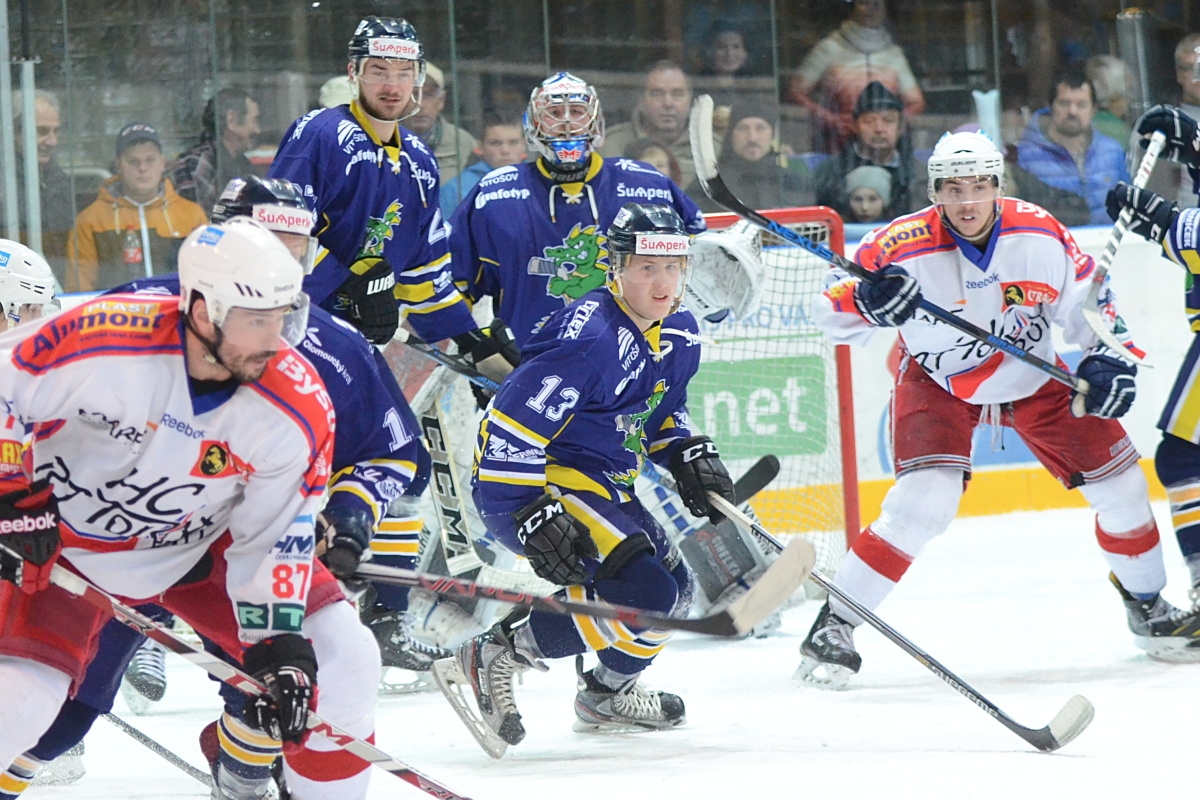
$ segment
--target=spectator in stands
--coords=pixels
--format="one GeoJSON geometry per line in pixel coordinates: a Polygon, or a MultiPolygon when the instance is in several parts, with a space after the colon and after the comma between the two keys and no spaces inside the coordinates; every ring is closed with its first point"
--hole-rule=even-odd
{"type": "Polygon", "coordinates": [[[261,133],[259,105],[245,90],[230,87],[219,90],[207,103],[202,115],[202,130],[200,142],[180,155],[170,169],[169,175],[179,195],[200,205],[206,214],[210,213],[221,191],[231,178],[253,173],[253,169],[245,154],[255,146],[257,137],[261,133]]]}
{"type": "Polygon", "coordinates": [[[1129,107],[1129,77],[1124,63],[1117,57],[1110,55],[1096,55],[1086,61],[1086,73],[1095,88],[1097,108],[1092,125],[1101,133],[1112,138],[1124,146],[1129,139],[1131,131],[1131,126],[1126,119],[1129,107]]]}
{"type": "MultiPolygon", "coordinates": [[[[74,222],[75,203],[69,178],[56,159],[61,123],[60,106],[57,97],[49,91],[35,90],[34,101],[42,240],[42,254],[50,265],[60,283],[65,279],[67,241],[74,222]]],[[[25,205],[24,150],[23,123],[24,102],[21,92],[17,91],[12,96],[16,150],[15,168],[17,177],[19,221],[22,240],[28,242],[29,223],[25,205]]]]}
{"type": "MultiPolygon", "coordinates": [[[[773,105],[750,100],[735,104],[731,110],[729,130],[723,142],[718,162],[719,170],[725,183],[736,196],[752,208],[759,210],[813,205],[813,192],[804,178],[781,165],[775,143],[776,114],[773,105]]],[[[706,213],[724,210],[708,198],[697,179],[688,188],[688,193],[706,213]]]]}
{"type": "Polygon", "coordinates": [[[650,138],[665,146],[678,161],[685,186],[695,179],[695,174],[688,131],[688,122],[692,98],[691,84],[679,65],[669,61],[659,61],[652,65],[646,73],[643,93],[631,121],[610,127],[600,148],[604,157],[620,157],[628,146],[637,139],[650,138]]]}
{"type": "Polygon", "coordinates": [[[630,143],[622,155],[627,158],[642,161],[654,167],[668,177],[675,183],[682,186],[682,174],[677,160],[670,150],[652,139],[644,138],[630,143]]]}
{"type": "Polygon", "coordinates": [[[98,198],[78,215],[69,243],[71,266],[67,291],[90,291],[106,289],[140,278],[177,271],[177,255],[183,240],[193,229],[207,222],[207,215],[200,205],[178,195],[169,178],[164,177],[166,164],[157,130],[146,123],[130,123],[122,129],[116,140],[116,174],[102,184],[98,198]]]}
{"type": "Polygon", "coordinates": [[[426,62],[426,79],[420,93],[414,93],[412,104],[419,103],[419,107],[406,119],[402,118],[401,124],[417,135],[433,153],[438,163],[439,174],[443,185],[467,166],[477,145],[475,138],[468,132],[452,124],[442,116],[447,97],[447,83],[443,71],[431,62],[426,62]]]}
{"type": "Polygon", "coordinates": [[[443,218],[448,220],[460,202],[488,172],[506,166],[516,165],[526,160],[525,136],[522,126],[516,117],[495,112],[485,112],[482,135],[474,151],[479,160],[469,165],[458,175],[448,180],[443,179],[440,200],[443,218]]]}
{"type": "Polygon", "coordinates": [[[860,94],[871,81],[878,81],[902,99],[905,116],[909,118],[923,112],[925,100],[904,54],[885,27],[886,15],[884,0],[855,0],[850,17],[834,32],[822,40],[809,52],[792,78],[785,94],[785,101],[801,105],[810,110],[816,119],[814,150],[836,155],[854,135],[853,109],[860,94]]]}
{"type": "Polygon", "coordinates": [[[852,170],[845,176],[844,187],[850,214],[844,218],[848,222],[867,223],[889,220],[893,218],[887,211],[891,203],[892,174],[883,167],[872,165],[863,165],[852,170]]]}
{"type": "Polygon", "coordinates": [[[338,75],[326,81],[320,89],[318,101],[321,108],[332,108],[342,105],[347,105],[356,97],[348,75],[338,75]]]}
{"type": "Polygon", "coordinates": [[[882,167],[889,172],[891,180],[890,201],[886,213],[890,219],[927,206],[925,194],[926,177],[924,165],[913,158],[909,138],[906,133],[902,99],[878,81],[871,81],[860,94],[854,106],[854,138],[845,145],[839,154],[820,163],[813,172],[812,180],[817,204],[830,206],[848,220],[853,215],[843,183],[850,172],[860,166],[871,165],[882,167]]]}
{"type": "Polygon", "coordinates": [[[1018,165],[1051,186],[1080,194],[1088,203],[1090,224],[1112,225],[1105,210],[1105,194],[1117,181],[1129,181],[1122,144],[1098,132],[1091,123],[1096,109],[1094,88],[1084,73],[1076,68],[1065,71],[1055,77],[1050,96],[1050,106],[1034,113],[1018,147],[1018,165]]]}

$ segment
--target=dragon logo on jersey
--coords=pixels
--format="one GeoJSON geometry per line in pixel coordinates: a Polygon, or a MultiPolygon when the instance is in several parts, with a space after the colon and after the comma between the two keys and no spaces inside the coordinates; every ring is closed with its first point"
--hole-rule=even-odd
{"type": "Polygon", "coordinates": [[[394,234],[393,228],[401,223],[401,217],[400,210],[403,204],[398,200],[393,200],[386,210],[381,218],[369,217],[366,227],[367,234],[361,253],[361,257],[383,257],[385,243],[392,239],[394,234]]]}
{"type": "Polygon", "coordinates": [[[560,245],[543,248],[543,257],[531,257],[528,266],[528,274],[550,276],[547,286],[547,295],[561,298],[568,304],[604,284],[607,270],[607,252],[604,246],[607,240],[595,225],[583,226],[576,224],[560,245]]]}
{"type": "MultiPolygon", "coordinates": [[[[624,449],[639,457],[643,455],[646,449],[644,431],[646,422],[661,402],[667,390],[666,381],[660,380],[656,382],[652,393],[646,402],[646,409],[637,413],[618,415],[615,420],[617,430],[625,435],[622,445],[624,449]]],[[[614,484],[629,487],[633,485],[638,470],[629,470],[621,473],[606,472],[605,476],[614,484]]]]}

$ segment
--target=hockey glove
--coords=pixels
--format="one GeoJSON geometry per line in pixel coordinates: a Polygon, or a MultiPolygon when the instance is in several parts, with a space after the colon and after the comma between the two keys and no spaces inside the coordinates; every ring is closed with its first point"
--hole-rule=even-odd
{"type": "Polygon", "coordinates": [[[892,264],[886,266],[875,273],[875,280],[859,280],[854,291],[855,305],[864,318],[873,325],[884,327],[898,327],[912,318],[915,314],[922,297],[919,285],[901,266],[892,264]]]}
{"type": "Polygon", "coordinates": [[[1123,210],[1127,208],[1132,212],[1128,230],[1146,239],[1161,244],[1180,211],[1177,204],[1168,201],[1156,193],[1119,181],[1106,195],[1106,210],[1110,218],[1116,221],[1123,210]]]}
{"type": "Polygon", "coordinates": [[[259,642],[245,650],[243,661],[246,671],[265,684],[269,693],[248,698],[243,712],[246,723],[280,741],[301,744],[308,737],[307,722],[309,711],[316,708],[316,683],[317,665],[315,653],[310,642],[298,634],[284,633],[259,642]]]}
{"type": "Polygon", "coordinates": [[[1130,408],[1136,396],[1135,376],[1137,372],[1136,366],[1119,358],[1108,348],[1101,344],[1089,349],[1076,370],[1076,375],[1088,382],[1089,388],[1086,395],[1075,392],[1072,397],[1071,412],[1076,417],[1088,415],[1109,419],[1122,417],[1130,408]]]}
{"type": "Polygon", "coordinates": [[[582,584],[590,578],[582,559],[599,559],[599,553],[588,529],[567,511],[561,501],[545,493],[541,498],[512,514],[516,527],[516,533],[524,548],[524,553],[536,575],[558,585],[582,584]]]}
{"type": "Polygon", "coordinates": [[[399,308],[394,294],[395,276],[392,266],[384,259],[379,257],[366,257],[353,263],[350,268],[351,275],[335,292],[335,312],[349,320],[372,344],[385,345],[390,342],[399,325],[399,308]]]}
{"type": "MultiPolygon", "coordinates": [[[[1161,104],[1153,107],[1140,118],[1136,127],[1137,132],[1148,138],[1141,139],[1141,145],[1144,150],[1148,146],[1149,138],[1155,131],[1161,131],[1167,138],[1162,152],[1163,156],[1186,165],[1191,170],[1200,169],[1200,127],[1194,119],[1178,108],[1170,105],[1161,104]]],[[[1197,176],[1193,172],[1193,180],[1197,176]]]]}
{"type": "MultiPolygon", "coordinates": [[[[505,323],[500,318],[496,318],[487,329],[478,329],[453,337],[459,351],[470,365],[484,376],[498,383],[502,383],[507,376],[520,362],[520,351],[505,323]]],[[[472,390],[479,408],[485,408],[490,400],[492,394],[476,384],[472,383],[472,390]]]]}
{"type": "Polygon", "coordinates": [[[352,578],[368,547],[374,531],[374,518],[365,508],[349,505],[327,506],[318,516],[316,524],[317,552],[321,560],[337,578],[344,580],[352,578]]]}
{"type": "Polygon", "coordinates": [[[696,517],[707,516],[714,525],[726,518],[713,507],[707,495],[707,491],[712,491],[730,502],[735,502],[733,483],[719,456],[715,445],[708,436],[694,436],[683,440],[671,458],[669,468],[676,482],[678,491],[689,511],[696,517]]]}
{"type": "Polygon", "coordinates": [[[49,587],[51,571],[61,550],[58,507],[49,482],[42,480],[32,483],[28,488],[0,495],[0,542],[5,548],[0,555],[0,579],[15,583],[26,593],[30,594],[49,587]]]}

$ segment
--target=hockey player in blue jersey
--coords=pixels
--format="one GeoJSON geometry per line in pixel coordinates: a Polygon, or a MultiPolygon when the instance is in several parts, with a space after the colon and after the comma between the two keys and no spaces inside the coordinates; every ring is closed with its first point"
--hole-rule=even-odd
{"type": "MultiPolygon", "coordinates": [[[[680,306],[687,277],[690,236],[678,214],[668,206],[629,203],[618,212],[606,235],[611,260],[603,286],[555,313],[543,327],[525,341],[523,360],[489,405],[478,436],[473,494],[488,531],[509,549],[526,556],[537,575],[562,587],[564,597],[598,599],[663,612],[685,613],[691,597],[691,576],[665,533],[633,495],[632,486],[644,457],[672,470],[684,500],[694,514],[718,518],[705,492],[732,498],[732,483],[710,439],[692,435],[686,412],[687,383],[699,367],[700,349],[695,318],[680,306]]],[[[467,726],[490,756],[499,757],[525,734],[513,695],[513,677],[531,667],[545,671],[544,659],[578,655],[579,689],[575,704],[577,731],[656,730],[684,724],[684,702],[674,694],[643,689],[638,678],[666,643],[670,633],[534,611],[524,618],[510,616],[433,667],[436,680],[467,726]],[[596,650],[600,665],[584,672],[582,653],[596,650]]]]}
{"type": "Polygon", "coordinates": [[[529,149],[539,157],[533,162],[500,168],[486,175],[459,205],[451,220],[452,267],[456,284],[473,303],[488,295],[494,299],[496,315],[507,323],[520,347],[558,310],[604,284],[609,255],[605,233],[620,208],[628,202],[669,205],[685,222],[685,229],[693,235],[706,229],[699,209],[682,190],[650,165],[630,159],[601,157],[597,151],[604,137],[604,119],[596,89],[570,73],[559,72],[544,81],[532,91],[523,123],[529,149]]]}
{"type": "Polygon", "coordinates": [[[359,23],[348,45],[348,74],[356,96],[350,104],[315,110],[294,122],[284,136],[267,175],[290,180],[301,187],[308,205],[317,215],[316,235],[324,251],[304,286],[313,303],[352,323],[375,345],[389,343],[399,323],[401,308],[417,334],[428,343],[451,337],[474,367],[498,382],[512,369],[497,343],[479,329],[451,279],[446,228],[439,207],[439,178],[435,159],[418,137],[399,125],[412,98],[418,107],[425,76],[424,51],[414,28],[404,19],[369,16],[359,23]]]}

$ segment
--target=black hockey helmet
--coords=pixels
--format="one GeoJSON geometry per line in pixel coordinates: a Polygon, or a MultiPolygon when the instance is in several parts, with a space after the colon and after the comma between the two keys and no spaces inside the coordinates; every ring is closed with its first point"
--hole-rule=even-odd
{"type": "Polygon", "coordinates": [[[312,233],[317,217],[307,206],[302,191],[298,185],[286,179],[252,176],[230,179],[213,207],[211,217],[214,225],[236,217],[249,217],[277,234],[305,269],[305,274],[311,273],[319,245],[312,233]]]}
{"type": "Polygon", "coordinates": [[[361,20],[348,44],[348,59],[353,62],[370,57],[419,61],[422,65],[421,73],[423,77],[424,51],[415,28],[403,18],[381,17],[372,15],[361,20]]]}
{"type": "Polygon", "coordinates": [[[630,257],[640,255],[664,257],[677,256],[684,258],[684,271],[672,312],[677,309],[683,298],[690,258],[691,237],[678,213],[671,206],[628,202],[618,212],[607,232],[607,247],[609,255],[608,287],[616,297],[623,298],[622,276],[630,257]]]}

